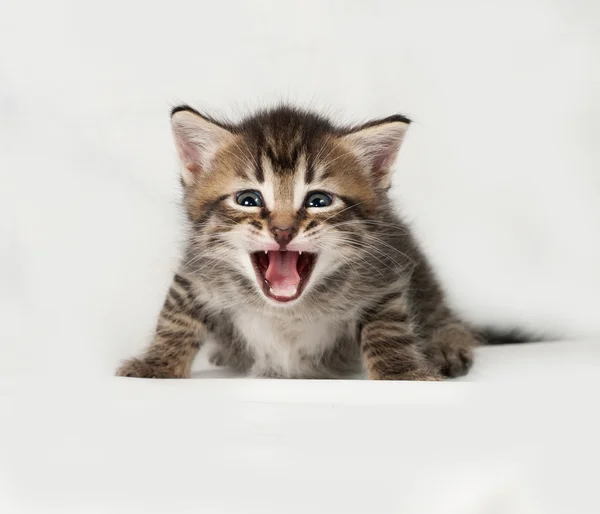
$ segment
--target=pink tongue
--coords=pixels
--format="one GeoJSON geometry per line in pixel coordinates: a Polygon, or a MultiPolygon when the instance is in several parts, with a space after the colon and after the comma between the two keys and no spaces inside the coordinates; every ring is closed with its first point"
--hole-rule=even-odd
{"type": "Polygon", "coordinates": [[[299,253],[292,251],[268,251],[269,264],[265,274],[265,277],[269,284],[271,293],[275,296],[290,297],[296,294],[301,278],[297,271],[297,264],[299,253]]]}

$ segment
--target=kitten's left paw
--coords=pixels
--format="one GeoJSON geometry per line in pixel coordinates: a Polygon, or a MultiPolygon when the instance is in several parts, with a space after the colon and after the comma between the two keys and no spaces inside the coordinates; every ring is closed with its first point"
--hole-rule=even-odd
{"type": "Polygon", "coordinates": [[[444,380],[444,377],[431,368],[424,368],[422,369],[417,369],[412,371],[398,372],[388,371],[390,370],[380,371],[376,369],[370,369],[367,373],[369,380],[387,380],[410,381],[439,381],[444,380]]]}
{"type": "Polygon", "coordinates": [[[452,325],[437,330],[429,341],[425,352],[431,363],[439,369],[444,376],[449,377],[457,377],[467,374],[473,363],[473,349],[478,343],[477,339],[468,330],[461,326],[452,325]]]}

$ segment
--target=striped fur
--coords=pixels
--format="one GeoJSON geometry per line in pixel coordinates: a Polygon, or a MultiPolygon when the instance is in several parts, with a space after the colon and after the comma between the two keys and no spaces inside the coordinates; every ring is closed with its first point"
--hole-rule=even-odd
{"type": "Polygon", "coordinates": [[[471,364],[476,337],[449,309],[436,278],[405,223],[395,214],[388,197],[391,168],[410,120],[398,115],[354,127],[336,127],[326,118],[287,107],[260,112],[236,124],[215,121],[185,106],[173,110],[172,124],[181,161],[184,203],[190,229],[185,255],[160,314],[154,339],[143,355],[125,362],[118,371],[119,376],[187,378],[198,349],[210,338],[218,344],[211,360],[253,376],[300,378],[328,378],[345,376],[364,368],[371,379],[435,380],[466,374],[471,364]],[[314,252],[318,257],[308,285],[297,300],[280,305],[263,295],[251,264],[250,253],[274,248],[273,227],[289,227],[294,235],[289,249],[314,252]],[[235,203],[236,193],[246,190],[260,191],[265,205],[245,209],[235,203]],[[305,207],[303,203],[309,192],[326,191],[334,198],[332,205],[319,209],[305,207]]]}

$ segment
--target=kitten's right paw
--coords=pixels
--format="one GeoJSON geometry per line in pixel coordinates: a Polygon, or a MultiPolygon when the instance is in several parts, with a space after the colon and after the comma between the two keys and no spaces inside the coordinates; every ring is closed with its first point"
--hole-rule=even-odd
{"type": "Polygon", "coordinates": [[[157,378],[161,379],[172,378],[186,378],[186,376],[169,367],[164,365],[164,363],[155,363],[144,359],[132,358],[121,365],[116,373],[116,376],[142,378],[157,378]]]}

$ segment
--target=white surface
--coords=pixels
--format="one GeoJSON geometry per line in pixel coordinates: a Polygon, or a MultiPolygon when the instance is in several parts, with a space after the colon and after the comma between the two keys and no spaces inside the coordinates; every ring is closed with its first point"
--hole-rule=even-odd
{"type": "Polygon", "coordinates": [[[0,462],[0,498],[7,490],[44,510],[157,512],[401,512],[599,512],[594,489],[598,458],[597,391],[600,288],[600,177],[599,14],[597,3],[550,0],[503,2],[447,1],[163,2],[116,1],[88,2],[8,0],[0,3],[0,356],[3,458],[0,462]],[[591,342],[482,349],[469,383],[417,384],[211,380],[176,382],[120,381],[111,377],[118,361],[145,346],[177,260],[179,233],[175,156],[168,125],[168,108],[180,100],[234,115],[281,98],[328,110],[340,119],[359,119],[401,111],[415,119],[401,154],[396,193],[441,272],[454,303],[472,320],[555,330],[570,338],[589,334],[591,342]]]}
{"type": "Polygon", "coordinates": [[[530,346],[482,348],[470,381],[440,383],[264,380],[208,378],[199,372],[196,379],[175,381],[129,379],[55,380],[5,380],[2,387],[6,417],[2,422],[3,459],[10,512],[121,512],[308,513],[426,512],[431,513],[591,513],[600,511],[597,490],[600,424],[597,409],[600,356],[598,341],[530,344],[530,346]]]}

